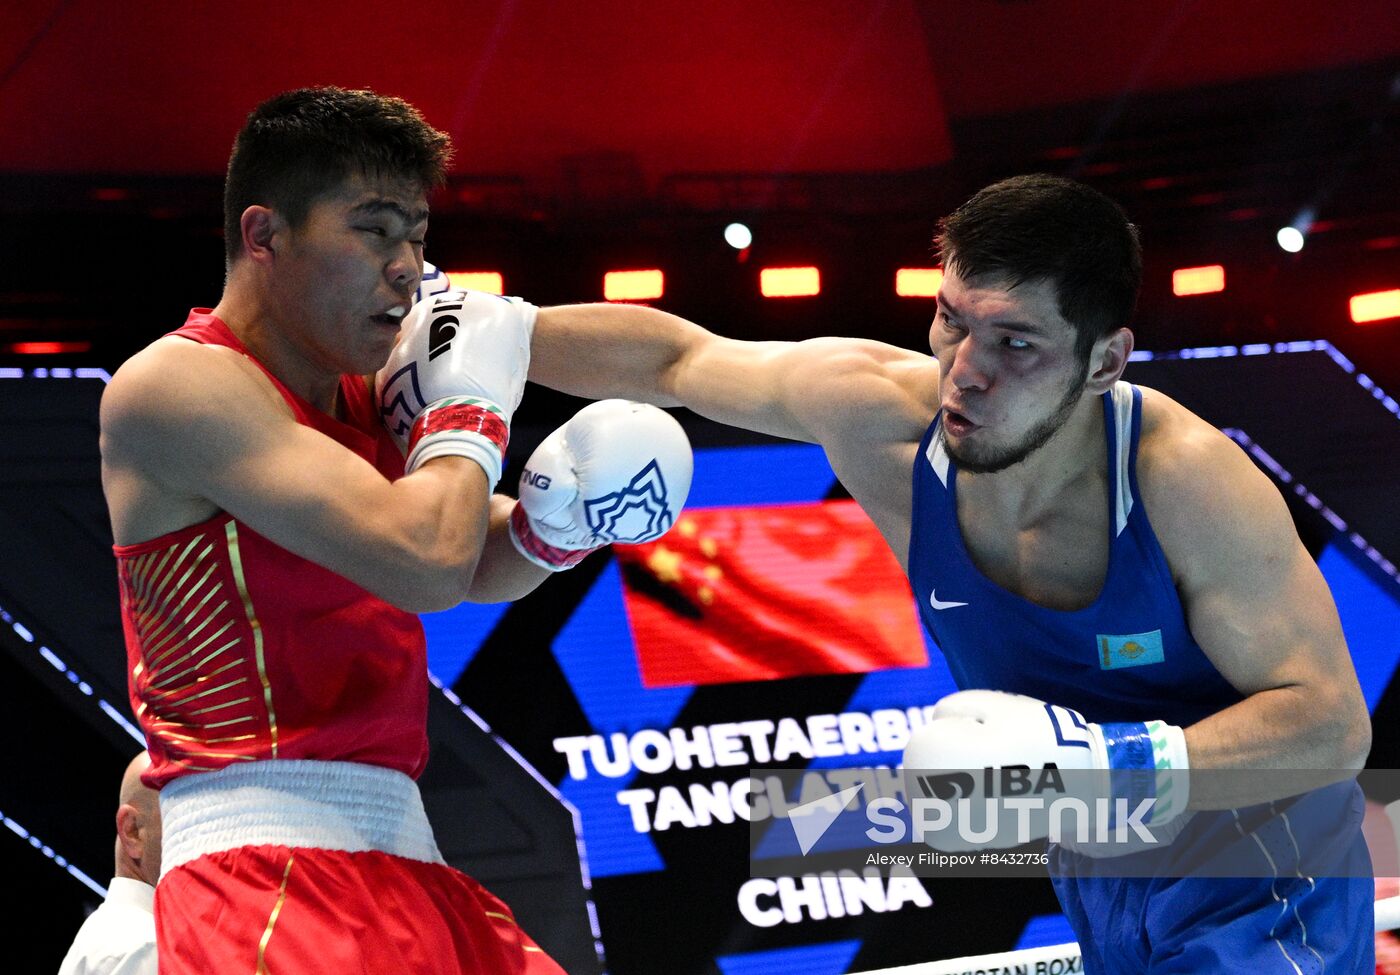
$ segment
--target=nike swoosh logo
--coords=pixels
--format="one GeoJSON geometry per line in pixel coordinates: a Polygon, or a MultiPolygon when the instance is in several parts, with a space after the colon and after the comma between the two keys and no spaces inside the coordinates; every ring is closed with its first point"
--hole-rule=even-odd
{"type": "Polygon", "coordinates": [[[965,602],[945,601],[939,601],[936,597],[935,591],[931,591],[929,599],[929,603],[934,610],[941,610],[969,605],[965,602]]]}

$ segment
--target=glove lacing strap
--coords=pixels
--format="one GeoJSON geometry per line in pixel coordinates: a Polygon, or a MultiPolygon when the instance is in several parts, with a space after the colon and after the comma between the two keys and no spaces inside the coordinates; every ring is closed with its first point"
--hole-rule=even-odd
{"type": "Polygon", "coordinates": [[[600,546],[581,549],[565,549],[550,545],[538,536],[531,527],[529,518],[521,504],[517,503],[511,513],[509,521],[509,535],[517,551],[530,562],[549,571],[563,571],[576,565],[600,546]]]}

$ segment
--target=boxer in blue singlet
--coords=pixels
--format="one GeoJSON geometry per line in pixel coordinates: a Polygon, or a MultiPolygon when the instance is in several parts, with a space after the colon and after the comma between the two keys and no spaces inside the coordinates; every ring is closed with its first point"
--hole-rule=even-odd
{"type": "Polygon", "coordinates": [[[1088,187],[1055,177],[1029,175],[986,187],[941,223],[938,241],[945,273],[929,341],[932,356],[854,338],[754,343],[727,339],[654,309],[580,306],[542,310],[534,333],[530,379],[587,398],[617,396],[688,407],[718,421],[822,446],[844,485],[872,518],[908,574],[922,614],[963,690],[943,700],[916,739],[923,757],[957,753],[978,767],[1055,762],[1085,768],[1193,770],[1188,787],[1154,796],[1182,840],[1227,840],[1271,864],[1292,817],[1308,811],[1288,777],[1200,775],[1214,769],[1336,769],[1306,801],[1324,804],[1344,825],[1329,854],[1334,877],[1254,872],[1252,879],[1114,878],[1084,867],[1080,854],[1053,847],[1055,885],[1092,973],[1371,972],[1371,891],[1364,845],[1353,828],[1361,807],[1352,775],[1370,750],[1370,721],[1330,593],[1275,487],[1228,438],[1163,394],[1119,381],[1134,344],[1129,327],[1142,275],[1137,232],[1117,205],[1088,187]]]}

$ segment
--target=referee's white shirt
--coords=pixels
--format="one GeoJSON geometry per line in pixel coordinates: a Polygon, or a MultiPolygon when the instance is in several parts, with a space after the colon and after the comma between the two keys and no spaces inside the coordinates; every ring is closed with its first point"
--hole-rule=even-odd
{"type": "Polygon", "coordinates": [[[157,963],[153,909],[154,887],[138,880],[118,877],[111,880],[106,900],[84,921],[59,969],[59,975],[157,975],[157,963]]]}

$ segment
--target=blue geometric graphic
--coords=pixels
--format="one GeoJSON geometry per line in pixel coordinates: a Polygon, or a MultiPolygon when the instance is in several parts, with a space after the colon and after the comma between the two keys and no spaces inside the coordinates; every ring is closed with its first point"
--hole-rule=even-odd
{"type": "MultiPolygon", "coordinates": [[[[957,689],[944,657],[921,625],[930,664],[924,667],[889,669],[866,674],[854,694],[843,707],[844,711],[869,713],[885,709],[905,710],[915,705],[931,705],[957,689]]],[[[902,749],[847,756],[814,758],[807,767],[816,769],[871,765],[897,765],[902,758],[902,749]]]]}
{"type": "Polygon", "coordinates": [[[670,510],[668,491],[656,458],[652,460],[619,491],[584,501],[587,524],[600,542],[638,543],[655,539],[669,529],[675,518],[675,513],[670,510]]]}
{"type": "Polygon", "coordinates": [[[663,870],[665,864],[649,834],[637,831],[632,824],[630,813],[618,803],[617,793],[627,787],[622,780],[603,777],[590,769],[589,777],[581,781],[566,776],[560,786],[561,795],[579,811],[583,827],[582,833],[590,875],[595,879],[613,876],[663,870]]]}
{"type": "Polygon", "coordinates": [[[1317,561],[1336,603],[1345,636],[1368,707],[1373,711],[1400,663],[1400,642],[1395,636],[1400,630],[1400,591],[1394,582],[1369,565],[1362,554],[1352,546],[1340,541],[1329,545],[1319,556],[1317,561]]]}
{"type": "Polygon", "coordinates": [[[457,681],[501,618],[511,607],[511,603],[497,603],[487,604],[463,603],[453,609],[420,615],[427,639],[428,670],[449,687],[457,681]]]}
{"type": "MultiPolygon", "coordinates": [[[[693,692],[691,687],[652,689],[643,688],[623,602],[620,570],[615,562],[608,564],[553,643],[553,652],[595,734],[630,733],[646,728],[669,728],[693,692]]],[[[595,878],[663,869],[664,864],[648,834],[635,831],[628,811],[617,801],[617,792],[629,786],[636,773],[624,780],[601,776],[590,764],[588,777],[580,781],[566,776],[560,787],[562,794],[580,810],[590,872],[595,878]]]]}
{"type": "Polygon", "coordinates": [[[1070,943],[1076,941],[1076,937],[1065,915],[1058,913],[1033,917],[1027,923],[1014,947],[1017,950],[1070,943]]]}
{"type": "Polygon", "coordinates": [[[598,733],[635,732],[645,728],[668,728],[693,692],[693,687],[643,688],[635,648],[627,622],[620,571],[616,562],[609,563],[554,640],[553,652],[592,727],[598,733]]]}
{"type": "Polygon", "coordinates": [[[860,939],[717,957],[716,961],[722,975],[843,975],[862,946],[860,939]]]}
{"type": "Polygon", "coordinates": [[[821,447],[804,444],[777,444],[697,449],[693,481],[687,503],[688,508],[795,503],[822,500],[837,482],[821,447]]]}

